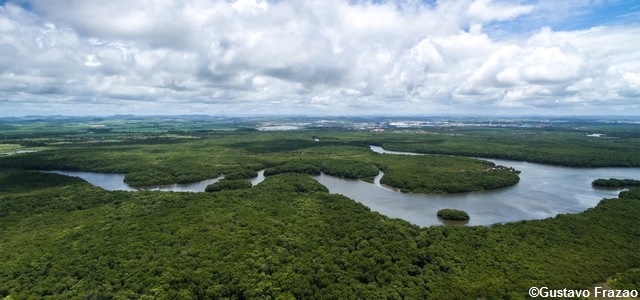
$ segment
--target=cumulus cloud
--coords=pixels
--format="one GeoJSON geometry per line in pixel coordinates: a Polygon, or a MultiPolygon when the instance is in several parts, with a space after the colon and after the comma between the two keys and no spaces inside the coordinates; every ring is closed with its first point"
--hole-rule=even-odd
{"type": "MultiPolygon", "coordinates": [[[[640,86],[640,26],[636,23],[561,31],[543,26],[532,31],[495,34],[489,27],[517,25],[519,21],[541,19],[550,12],[548,1],[450,0],[427,4],[421,1],[405,0],[379,2],[335,0],[316,1],[216,0],[163,1],[31,0],[13,0],[0,6],[0,99],[6,115],[37,114],[101,114],[124,113],[148,114],[201,113],[219,114],[302,113],[308,114],[413,113],[565,113],[639,112],[640,86]]],[[[589,0],[567,2],[582,11],[589,0]]]]}

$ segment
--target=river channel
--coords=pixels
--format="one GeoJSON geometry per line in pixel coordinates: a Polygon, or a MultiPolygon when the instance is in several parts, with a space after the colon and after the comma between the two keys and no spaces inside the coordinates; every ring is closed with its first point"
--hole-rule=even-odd
{"type": "MultiPolygon", "coordinates": [[[[125,174],[113,173],[104,173],[88,172],[74,171],[55,170],[51,171],[42,171],[44,172],[60,174],[68,176],[78,177],[94,185],[102,188],[106,190],[137,191],[141,190],[160,191],[187,192],[204,192],[206,187],[211,184],[221,180],[225,176],[221,176],[214,178],[191,183],[179,184],[159,185],[140,188],[135,188],[130,186],[124,182],[125,174]]],[[[264,170],[260,170],[257,177],[248,180],[254,185],[264,181],[264,170]]]]}
{"type": "MultiPolygon", "coordinates": [[[[378,183],[384,174],[380,172],[373,183],[330,176],[324,174],[312,177],[328,188],[331,193],[342,194],[367,206],[372,210],[393,218],[399,218],[420,226],[442,225],[446,222],[435,216],[438,210],[444,208],[454,208],[466,211],[471,218],[467,225],[486,225],[524,220],[551,218],[557,214],[578,213],[595,206],[603,198],[616,198],[620,190],[593,188],[590,183],[596,178],[619,178],[640,179],[640,168],[575,168],[555,166],[518,161],[491,159],[485,159],[504,166],[511,167],[521,171],[519,184],[499,190],[456,194],[436,195],[401,193],[378,183]]],[[[107,190],[123,190],[132,191],[136,190],[123,182],[124,174],[108,174],[85,172],[51,171],[57,173],[78,177],[107,190]]],[[[143,190],[153,190],[187,192],[202,192],[207,185],[220,180],[222,177],[186,184],[177,184],[149,187],[143,190]]],[[[372,151],[386,155],[421,155],[414,153],[387,151],[379,147],[371,146],[372,151]]],[[[257,177],[250,180],[254,186],[264,180],[263,169],[257,177]]]]}

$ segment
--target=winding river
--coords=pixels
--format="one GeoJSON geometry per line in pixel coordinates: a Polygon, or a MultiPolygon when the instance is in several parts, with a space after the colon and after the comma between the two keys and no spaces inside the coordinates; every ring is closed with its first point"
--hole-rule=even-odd
{"type": "MultiPolygon", "coordinates": [[[[345,195],[367,206],[371,209],[391,217],[400,218],[420,226],[438,225],[446,223],[435,215],[438,210],[444,208],[454,208],[466,211],[470,216],[469,225],[484,225],[534,219],[542,219],[565,213],[578,213],[595,206],[603,198],[616,198],[620,190],[593,188],[591,182],[598,178],[640,178],[640,168],[572,168],[517,161],[493,159],[485,159],[500,165],[511,167],[521,171],[519,183],[511,187],[497,190],[456,194],[433,195],[402,193],[381,185],[378,180],[384,175],[381,171],[376,178],[375,185],[359,180],[352,180],[323,175],[314,177],[332,192],[345,195]]],[[[400,155],[422,155],[417,153],[388,151],[376,146],[371,146],[371,150],[377,153],[400,155]]]]}
{"type": "MultiPolygon", "coordinates": [[[[60,174],[70,176],[78,177],[94,185],[102,188],[106,190],[135,191],[143,190],[158,191],[189,192],[204,192],[207,186],[224,178],[223,176],[191,183],[179,184],[159,185],[141,188],[135,188],[130,186],[124,182],[125,174],[113,173],[102,173],[90,172],[72,171],[54,170],[52,171],[42,171],[44,172],[60,174]]],[[[257,176],[249,180],[253,186],[265,180],[264,170],[260,170],[257,176]]]]}
{"type": "MultiPolygon", "coordinates": [[[[399,218],[420,226],[449,224],[435,216],[438,210],[444,208],[455,208],[465,210],[471,218],[467,225],[486,225],[524,220],[551,218],[557,214],[578,213],[595,206],[603,198],[616,198],[620,190],[593,188],[590,183],[596,178],[627,178],[636,179],[640,178],[640,168],[572,168],[517,161],[493,159],[485,159],[500,165],[511,167],[521,171],[519,184],[499,190],[457,194],[433,195],[401,193],[379,183],[384,173],[380,172],[373,183],[324,175],[312,176],[333,193],[342,194],[367,206],[372,210],[393,218],[399,218]]],[[[123,190],[132,191],[136,190],[123,182],[124,174],[107,174],[86,172],[52,171],[61,174],[80,177],[93,184],[108,190],[123,190]]],[[[223,176],[216,178],[188,184],[175,184],[145,188],[145,190],[153,190],[187,192],[202,192],[207,185],[220,180],[223,176]]],[[[372,151],[389,155],[422,155],[415,153],[388,151],[376,146],[371,146],[372,151]]],[[[264,170],[261,170],[258,177],[249,180],[254,186],[264,180],[264,170]]]]}
{"type": "Polygon", "coordinates": [[[222,179],[225,176],[220,176],[216,178],[190,183],[182,184],[159,185],[142,188],[135,188],[130,186],[124,182],[125,174],[113,173],[102,173],[75,171],[52,170],[54,171],[43,171],[43,172],[60,174],[70,176],[78,177],[94,185],[102,188],[106,190],[114,191],[118,190],[123,191],[137,191],[142,190],[163,191],[186,192],[204,192],[206,186],[222,179]]]}

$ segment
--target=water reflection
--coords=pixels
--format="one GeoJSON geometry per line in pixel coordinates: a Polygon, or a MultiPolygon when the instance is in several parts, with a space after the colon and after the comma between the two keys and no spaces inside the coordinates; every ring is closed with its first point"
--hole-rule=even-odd
{"type": "Polygon", "coordinates": [[[204,192],[207,186],[218,181],[225,176],[219,176],[219,177],[191,183],[182,184],[178,184],[162,185],[143,188],[144,190],[163,191],[186,192],[204,192]]]}
{"type": "Polygon", "coordinates": [[[54,173],[81,178],[90,183],[103,189],[112,191],[116,190],[127,191],[148,190],[161,191],[190,192],[204,192],[206,186],[218,181],[224,177],[222,176],[215,178],[191,183],[181,184],[160,185],[147,187],[138,189],[130,186],[124,182],[125,174],[111,173],[102,173],[88,172],[70,171],[55,170],[45,172],[54,173]]]}
{"type": "Polygon", "coordinates": [[[258,170],[258,175],[259,176],[252,178],[249,180],[252,185],[253,186],[254,186],[260,183],[265,180],[264,172],[265,170],[263,169],[259,171],[258,170]]]}
{"type": "MultiPolygon", "coordinates": [[[[593,180],[599,178],[640,178],[640,168],[576,168],[562,167],[523,162],[493,159],[487,159],[497,164],[514,168],[520,171],[520,182],[512,187],[491,191],[441,195],[428,195],[396,192],[393,188],[380,185],[379,180],[385,174],[381,171],[373,184],[358,180],[341,179],[323,174],[314,178],[327,187],[333,193],[342,194],[359,202],[378,212],[391,217],[400,218],[421,226],[439,225],[444,223],[435,215],[440,208],[452,208],[464,210],[470,215],[469,225],[486,225],[532,219],[542,219],[565,213],[578,213],[595,206],[603,198],[615,198],[620,190],[595,189],[590,185],[593,180]]],[[[372,150],[379,153],[417,155],[412,153],[387,151],[379,147],[371,146],[372,150]]]]}
{"type": "MultiPolygon", "coordinates": [[[[421,226],[440,225],[445,223],[435,215],[440,208],[452,208],[466,211],[471,216],[468,225],[486,225],[532,219],[542,219],[565,213],[578,213],[595,206],[603,198],[615,198],[620,190],[593,188],[590,183],[596,178],[619,178],[640,179],[640,168],[573,168],[495,159],[486,159],[497,164],[514,168],[521,171],[519,183],[511,187],[498,190],[457,194],[433,195],[402,193],[391,187],[381,185],[380,180],[385,174],[380,172],[373,183],[349,179],[339,178],[323,174],[313,177],[328,188],[331,193],[342,194],[367,206],[372,210],[394,218],[399,218],[421,226]]],[[[118,190],[133,191],[138,190],[124,183],[124,174],[112,174],[66,171],[50,171],[56,173],[78,177],[107,190],[118,190]]],[[[222,177],[186,184],[176,184],[150,187],[145,190],[153,190],[187,192],[203,192],[206,186],[221,179],[222,177]]],[[[379,147],[372,146],[371,149],[379,153],[417,155],[413,153],[387,151],[379,147]]],[[[264,180],[264,170],[259,170],[258,176],[249,180],[254,186],[264,180]]]]}
{"type": "MultiPolygon", "coordinates": [[[[94,185],[110,191],[118,190],[125,191],[136,191],[140,190],[163,191],[186,192],[204,192],[207,186],[224,178],[223,176],[191,183],[177,184],[159,185],[141,188],[135,188],[130,186],[124,182],[125,174],[113,173],[102,173],[90,172],[70,171],[55,170],[53,171],[45,171],[43,172],[54,173],[70,176],[78,177],[94,185]]],[[[259,171],[258,172],[258,176],[249,180],[254,186],[265,180],[264,169],[259,171]]]]}

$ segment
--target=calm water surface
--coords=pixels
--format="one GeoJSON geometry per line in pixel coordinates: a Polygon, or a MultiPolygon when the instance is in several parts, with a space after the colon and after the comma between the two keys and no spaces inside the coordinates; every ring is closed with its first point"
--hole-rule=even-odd
{"type": "Polygon", "coordinates": [[[164,191],[187,192],[204,192],[206,186],[218,181],[224,177],[222,176],[215,178],[191,183],[181,184],[159,185],[137,189],[130,186],[124,182],[125,174],[109,173],[82,172],[76,171],[68,171],[56,170],[54,171],[45,171],[48,172],[77,177],[81,178],[90,183],[106,190],[117,190],[130,191],[145,190],[164,191]]]}
{"type": "Polygon", "coordinates": [[[265,180],[264,171],[265,171],[264,169],[259,171],[258,172],[258,176],[250,179],[248,180],[251,182],[252,186],[254,186],[260,183],[265,180]]]}
{"type": "MultiPolygon", "coordinates": [[[[462,209],[470,215],[469,225],[483,225],[533,219],[542,219],[565,213],[578,213],[595,206],[603,198],[617,197],[619,190],[593,188],[590,183],[596,178],[640,178],[640,168],[574,168],[553,166],[526,162],[492,159],[486,159],[497,164],[514,168],[521,171],[519,183],[511,187],[492,191],[442,195],[429,195],[398,192],[379,183],[384,173],[380,172],[373,184],[358,180],[351,180],[322,175],[314,177],[332,192],[342,194],[359,202],[387,216],[400,218],[421,226],[438,225],[443,223],[435,216],[438,210],[444,208],[462,209]]],[[[379,147],[371,146],[372,150],[377,153],[417,155],[412,153],[387,151],[379,147]]]]}
{"type": "MultiPolygon", "coordinates": [[[[54,171],[45,171],[48,172],[77,177],[81,178],[90,183],[106,190],[114,190],[133,191],[142,190],[163,191],[186,192],[204,192],[207,186],[218,181],[224,177],[223,175],[216,178],[190,183],[180,184],[160,185],[147,187],[138,189],[130,186],[124,182],[125,174],[109,173],[82,172],[76,171],[68,171],[56,170],[54,171]]],[[[248,180],[254,185],[264,181],[264,170],[260,170],[257,177],[248,180]]]]}
{"type": "MultiPolygon", "coordinates": [[[[402,193],[379,183],[384,173],[380,172],[373,183],[324,175],[312,176],[332,192],[342,194],[367,206],[372,210],[394,218],[400,218],[420,226],[443,225],[442,221],[436,215],[438,210],[444,208],[453,208],[465,210],[471,218],[467,225],[484,225],[534,219],[542,219],[565,213],[578,213],[595,206],[603,198],[616,198],[620,190],[592,188],[591,183],[596,178],[625,178],[636,179],[640,178],[640,168],[571,168],[508,160],[486,159],[497,164],[514,168],[520,171],[520,182],[512,187],[491,191],[443,195],[433,195],[402,193]]],[[[123,182],[124,174],[109,174],[86,172],[60,171],[51,172],[78,177],[107,190],[120,190],[133,191],[137,190],[123,182]]],[[[206,186],[221,179],[222,177],[186,184],[177,184],[149,187],[144,190],[153,190],[187,192],[203,192],[206,186]]],[[[371,146],[372,151],[389,155],[421,155],[414,153],[387,151],[379,147],[371,146]]],[[[260,170],[258,177],[249,180],[254,186],[264,180],[264,170],[260,170]]]]}

